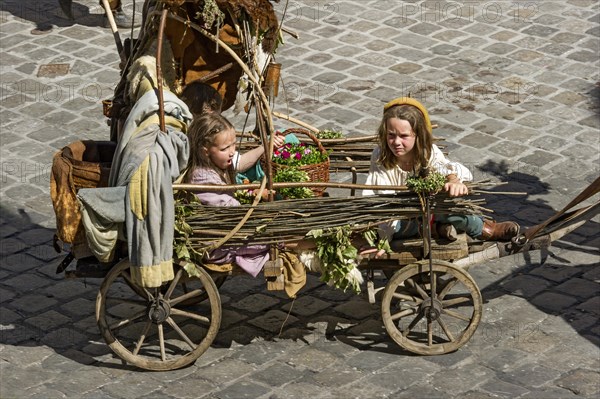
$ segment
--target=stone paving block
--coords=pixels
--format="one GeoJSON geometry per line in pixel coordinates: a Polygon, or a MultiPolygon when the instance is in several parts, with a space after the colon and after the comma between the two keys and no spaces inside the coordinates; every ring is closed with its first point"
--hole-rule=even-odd
{"type": "Polygon", "coordinates": [[[588,329],[598,325],[598,320],[596,315],[587,313],[571,311],[569,313],[563,316],[573,328],[577,331],[582,331],[588,329]]]}
{"type": "MultiPolygon", "coordinates": [[[[323,388],[309,383],[302,382],[300,383],[292,383],[281,388],[277,388],[273,389],[273,393],[269,397],[273,399],[294,399],[317,398],[323,396],[323,388]]],[[[348,397],[346,391],[341,397],[348,397]]]]}
{"type": "Polygon", "coordinates": [[[559,312],[573,305],[579,301],[572,296],[551,292],[546,292],[537,296],[531,300],[533,304],[547,310],[554,312],[559,312]]]}
{"type": "MultiPolygon", "coordinates": [[[[39,277],[33,274],[34,269],[41,266],[42,263],[27,253],[20,252],[15,254],[6,256],[2,258],[3,264],[3,269],[14,272],[21,273],[27,273],[27,275],[32,275],[35,280],[39,277]]],[[[23,277],[19,277],[17,281],[21,282],[23,279],[23,277]]],[[[25,245],[20,242],[16,242],[16,241],[12,243],[17,243],[20,245],[25,245]]],[[[8,279],[4,279],[5,282],[8,279]]],[[[45,285],[42,282],[41,285],[45,285]]]]}
{"type": "Polygon", "coordinates": [[[286,360],[286,364],[301,370],[306,369],[317,372],[326,368],[332,365],[339,360],[339,357],[331,353],[311,347],[307,347],[306,349],[294,353],[286,360]]]}
{"type": "Polygon", "coordinates": [[[248,317],[237,312],[227,309],[222,309],[221,329],[225,329],[247,318],[248,317]]]}
{"type": "Polygon", "coordinates": [[[597,59],[597,52],[584,50],[580,50],[572,53],[566,56],[570,59],[581,62],[591,62],[595,59],[597,59]]]}
{"type": "Polygon", "coordinates": [[[47,331],[70,322],[72,319],[53,310],[50,310],[41,314],[25,319],[25,322],[35,328],[43,331],[47,331]]]}
{"type": "Polygon", "coordinates": [[[489,150],[497,154],[506,158],[510,158],[516,155],[521,154],[527,151],[527,147],[520,145],[507,141],[502,141],[490,147],[489,150]]]}
{"type": "Polygon", "coordinates": [[[56,330],[51,331],[50,333],[46,334],[41,338],[41,342],[51,347],[56,348],[69,348],[82,342],[86,340],[87,336],[81,334],[72,328],[63,327],[56,330]]]}
{"type": "Polygon", "coordinates": [[[450,396],[457,396],[468,390],[473,381],[477,381],[478,385],[494,377],[495,372],[481,365],[466,364],[456,369],[443,369],[436,373],[430,380],[432,388],[440,392],[444,392],[450,396]]]}
{"type": "Polygon", "coordinates": [[[332,305],[329,303],[316,298],[309,295],[305,295],[300,297],[293,302],[285,305],[282,308],[283,311],[287,312],[291,311],[293,314],[301,316],[311,316],[317,314],[332,305]]]}
{"type": "Polygon", "coordinates": [[[255,326],[263,329],[272,333],[278,333],[283,325],[291,325],[298,321],[297,317],[292,316],[278,310],[271,310],[263,315],[248,321],[251,324],[255,326]]]}
{"type": "Polygon", "coordinates": [[[484,148],[489,146],[492,136],[484,133],[474,133],[467,136],[460,140],[461,144],[470,146],[476,148],[484,148]]]}
{"type": "Polygon", "coordinates": [[[539,276],[551,281],[558,282],[568,280],[575,275],[579,274],[579,270],[575,268],[567,268],[558,266],[550,265],[544,265],[530,271],[529,274],[539,276]]]}
{"type": "Polygon", "coordinates": [[[47,229],[30,229],[18,235],[18,238],[25,242],[30,246],[35,246],[46,243],[51,242],[54,232],[47,229]]]}
{"type": "Polygon", "coordinates": [[[497,378],[495,378],[481,385],[479,389],[501,397],[515,397],[523,395],[529,392],[529,390],[523,387],[506,382],[503,381],[497,378]]]}
{"type": "Polygon", "coordinates": [[[349,300],[349,301],[335,307],[335,311],[340,313],[354,320],[360,320],[370,315],[374,312],[374,305],[369,304],[368,302],[361,298],[353,298],[349,300]]]}
{"type": "Polygon", "coordinates": [[[362,378],[363,376],[362,372],[354,368],[353,368],[343,366],[335,369],[328,369],[322,370],[317,373],[309,372],[305,372],[302,378],[298,379],[297,382],[302,383],[307,383],[322,387],[328,391],[333,388],[346,385],[354,382],[362,378]]]}
{"type": "Polygon", "coordinates": [[[236,326],[225,331],[220,332],[215,339],[214,344],[220,347],[228,347],[235,346],[235,344],[242,345],[246,345],[265,338],[265,331],[241,324],[243,325],[236,326]]]}
{"type": "Polygon", "coordinates": [[[504,381],[526,387],[539,387],[561,376],[562,371],[541,366],[534,363],[529,363],[513,369],[509,371],[505,371],[497,376],[504,381]]]}
{"type": "Polygon", "coordinates": [[[11,278],[4,281],[5,284],[12,287],[18,291],[23,292],[27,292],[32,290],[36,290],[49,284],[50,282],[45,278],[31,272],[25,272],[23,273],[11,278]]]}
{"type": "Polygon", "coordinates": [[[202,374],[202,378],[209,381],[225,383],[226,382],[230,382],[252,373],[256,370],[256,367],[236,359],[225,359],[217,363],[212,364],[210,368],[203,369],[202,374]]]}
{"type": "Polygon", "coordinates": [[[365,351],[356,353],[345,361],[347,365],[363,372],[374,372],[381,369],[387,365],[395,362],[399,360],[397,353],[392,353],[381,351],[365,351]]]}
{"type": "Polygon", "coordinates": [[[599,315],[600,315],[600,297],[596,296],[597,297],[592,298],[577,306],[577,309],[593,313],[599,315]]]}
{"type": "Polygon", "coordinates": [[[270,387],[277,387],[291,382],[298,381],[304,377],[309,373],[279,362],[275,362],[264,369],[254,373],[251,377],[270,387]]]}
{"type": "Polygon", "coordinates": [[[53,299],[46,296],[34,294],[27,294],[27,295],[19,297],[10,302],[10,306],[15,309],[19,311],[23,312],[27,314],[32,312],[36,312],[43,309],[53,306],[58,302],[53,299]]]}
{"type": "Polygon", "coordinates": [[[41,338],[40,333],[19,324],[16,325],[12,324],[8,324],[7,326],[3,326],[0,330],[0,342],[6,345],[13,345],[17,344],[26,343],[37,342],[41,338]]]}
{"type": "Polygon", "coordinates": [[[386,389],[374,384],[370,380],[365,379],[343,388],[334,390],[333,394],[338,396],[343,392],[350,392],[358,397],[377,397],[381,398],[388,397],[397,397],[416,398],[420,397],[434,399],[440,399],[446,396],[442,392],[438,392],[426,384],[415,384],[406,389],[402,390],[395,389],[393,390],[386,389]]]}
{"type": "Polygon", "coordinates": [[[537,150],[530,154],[525,156],[519,159],[519,161],[525,163],[540,167],[546,165],[547,165],[560,158],[560,156],[545,151],[537,150]]]}
{"type": "Polygon", "coordinates": [[[181,379],[167,384],[166,386],[156,393],[154,397],[165,397],[162,395],[169,395],[175,398],[180,398],[201,397],[200,395],[213,391],[216,387],[215,384],[196,376],[192,376],[194,377],[181,379]]]}
{"type": "Polygon", "coordinates": [[[564,292],[568,295],[586,299],[592,297],[596,295],[600,292],[600,285],[599,283],[577,278],[573,278],[561,284],[555,288],[558,291],[564,292]]]}
{"type": "Polygon", "coordinates": [[[3,397],[22,397],[27,390],[35,387],[52,380],[52,379],[57,378],[57,372],[53,372],[48,370],[42,370],[38,368],[33,368],[25,372],[16,373],[11,372],[10,374],[5,371],[3,373],[2,383],[0,386],[0,395],[3,397]]]}
{"type": "Polygon", "coordinates": [[[582,369],[578,369],[571,372],[557,381],[557,385],[562,388],[566,389],[578,395],[584,395],[590,397],[597,395],[600,391],[600,386],[597,384],[600,377],[599,373],[596,371],[582,369]]]}
{"type": "Polygon", "coordinates": [[[95,311],[94,301],[89,300],[82,298],[78,298],[67,302],[60,306],[61,309],[73,315],[78,316],[83,316],[91,314],[95,311]]]}
{"type": "Polygon", "coordinates": [[[276,305],[279,301],[271,297],[261,294],[254,294],[244,298],[240,301],[236,303],[232,303],[232,307],[243,310],[247,312],[261,312],[276,305]]]}
{"type": "Polygon", "coordinates": [[[579,397],[571,392],[567,390],[555,387],[540,387],[533,392],[529,392],[522,396],[523,399],[543,399],[552,398],[571,399],[575,399],[579,397]]]}
{"type": "Polygon", "coordinates": [[[15,373],[24,369],[29,368],[33,370],[38,369],[44,360],[56,354],[54,350],[42,345],[37,345],[33,346],[27,345],[18,346],[14,345],[3,345],[2,354],[2,360],[6,362],[12,369],[15,373]]]}
{"type": "MultiPolygon", "coordinates": [[[[8,301],[17,295],[12,291],[2,288],[0,288],[0,303],[2,303],[8,301]]],[[[2,319],[3,321],[5,317],[4,313],[7,311],[6,309],[2,309],[2,319]]],[[[5,278],[3,275],[0,279],[4,279],[5,278]]]]}

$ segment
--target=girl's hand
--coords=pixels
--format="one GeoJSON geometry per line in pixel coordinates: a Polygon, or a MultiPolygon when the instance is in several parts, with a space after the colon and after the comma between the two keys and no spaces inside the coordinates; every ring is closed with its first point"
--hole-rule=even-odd
{"type": "Polygon", "coordinates": [[[466,185],[460,182],[447,182],[444,186],[444,190],[452,197],[456,197],[466,195],[468,194],[468,189],[466,185]]]}
{"type": "Polygon", "coordinates": [[[383,249],[381,249],[370,247],[366,247],[368,248],[361,248],[359,251],[359,255],[365,257],[369,257],[374,254],[374,258],[379,258],[385,254],[387,252],[383,249]]]}
{"type": "Polygon", "coordinates": [[[284,145],[285,140],[285,136],[281,133],[278,131],[277,130],[274,134],[273,141],[273,148],[275,149],[279,148],[284,145]]]}

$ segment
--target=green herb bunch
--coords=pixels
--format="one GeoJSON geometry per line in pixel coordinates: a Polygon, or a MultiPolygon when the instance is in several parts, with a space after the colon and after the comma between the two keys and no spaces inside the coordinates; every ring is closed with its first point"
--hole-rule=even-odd
{"type": "MultiPolygon", "coordinates": [[[[273,179],[274,182],[306,182],[310,181],[309,177],[307,173],[295,167],[286,168],[278,170],[273,179]]],[[[309,198],[315,196],[312,190],[306,187],[293,187],[291,188],[282,188],[278,189],[278,193],[284,198],[289,199],[294,199],[309,198]]]]}
{"type": "Polygon", "coordinates": [[[343,136],[342,132],[333,130],[325,129],[327,130],[322,130],[318,132],[315,136],[319,139],[335,139],[342,138],[343,136]]]}
{"type": "Polygon", "coordinates": [[[445,176],[438,172],[434,171],[429,171],[429,173],[424,176],[422,174],[418,175],[410,176],[407,180],[407,187],[412,191],[418,194],[428,195],[437,193],[443,188],[446,182],[445,176]]]}
{"type": "Polygon", "coordinates": [[[418,195],[422,209],[425,210],[425,197],[436,194],[438,192],[443,188],[446,182],[445,176],[438,172],[425,168],[423,168],[418,175],[410,176],[407,180],[407,187],[418,195]]]}

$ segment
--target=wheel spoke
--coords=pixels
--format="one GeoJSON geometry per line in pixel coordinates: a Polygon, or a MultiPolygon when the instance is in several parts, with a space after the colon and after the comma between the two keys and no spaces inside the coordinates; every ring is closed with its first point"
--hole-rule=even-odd
{"type": "Polygon", "coordinates": [[[459,281],[456,277],[453,276],[449,281],[444,284],[442,289],[439,294],[438,297],[439,300],[442,300],[459,281]]]}
{"type": "Polygon", "coordinates": [[[427,299],[429,296],[425,290],[417,283],[411,278],[407,278],[405,281],[413,288],[415,288],[419,294],[423,299],[427,299]]]}
{"type": "Polygon", "coordinates": [[[467,302],[471,302],[471,297],[455,297],[457,298],[442,301],[444,308],[448,307],[467,302]]]}
{"type": "Polygon", "coordinates": [[[420,298],[410,295],[396,292],[391,296],[396,299],[408,301],[413,302],[417,305],[418,305],[424,301],[420,298]]]}
{"type": "Polygon", "coordinates": [[[200,289],[196,289],[194,290],[189,292],[178,297],[171,299],[170,299],[169,303],[171,306],[175,306],[179,303],[194,297],[202,295],[204,291],[200,289]]]}
{"type": "Polygon", "coordinates": [[[455,318],[462,320],[466,322],[470,322],[471,318],[471,317],[463,315],[463,314],[447,309],[442,309],[442,311],[443,313],[455,318]]]}
{"type": "Polygon", "coordinates": [[[157,325],[158,329],[158,333],[160,349],[161,360],[164,362],[166,360],[165,345],[164,336],[163,325],[164,324],[160,323],[157,325]]]}
{"type": "Polygon", "coordinates": [[[417,309],[415,308],[408,308],[410,309],[405,309],[399,312],[392,315],[391,314],[391,319],[394,320],[394,321],[406,316],[412,315],[417,313],[417,309]]]}
{"type": "Polygon", "coordinates": [[[446,324],[440,316],[437,320],[437,321],[448,338],[450,342],[453,342],[455,340],[452,333],[451,332],[448,328],[446,324]]]}
{"type": "Polygon", "coordinates": [[[183,273],[184,269],[180,268],[176,274],[174,278],[169,285],[168,289],[164,295],[164,299],[168,300],[172,294],[178,283],[183,273]]]}
{"type": "MultiPolygon", "coordinates": [[[[123,270],[121,273],[122,277],[131,285],[129,286],[136,286],[140,288],[147,295],[146,299],[149,300],[153,300],[154,296],[144,287],[137,286],[133,281],[130,274],[128,270],[123,270]]],[[[136,291],[132,289],[134,292],[136,291]]]]}
{"type": "Polygon", "coordinates": [[[432,298],[436,298],[438,296],[437,293],[437,273],[433,272],[432,272],[430,276],[431,282],[430,295],[432,298]]]}
{"type": "Polygon", "coordinates": [[[410,332],[423,317],[423,313],[419,313],[413,320],[406,329],[402,333],[403,337],[407,337],[407,336],[410,332]]]}
{"type": "Polygon", "coordinates": [[[152,320],[148,320],[140,337],[136,344],[136,346],[133,351],[132,354],[135,356],[137,356],[146,337],[149,331],[152,324],[152,320]]]}
{"type": "Polygon", "coordinates": [[[110,330],[115,330],[129,324],[138,320],[146,315],[146,311],[145,309],[135,314],[134,315],[134,316],[127,319],[122,320],[114,324],[108,326],[110,330]]]}
{"type": "Polygon", "coordinates": [[[140,306],[145,307],[147,306],[147,301],[145,301],[133,299],[124,298],[110,297],[111,298],[106,298],[106,300],[107,304],[116,302],[118,303],[131,304],[140,306]]]}
{"type": "Polygon", "coordinates": [[[428,346],[432,346],[433,344],[433,334],[432,321],[428,319],[427,324],[427,332],[428,346]]]}
{"type": "Polygon", "coordinates": [[[171,308],[171,314],[179,316],[182,316],[190,318],[201,322],[207,325],[210,325],[210,318],[197,314],[182,310],[181,309],[171,308]]]}
{"type": "Polygon", "coordinates": [[[188,345],[192,350],[196,349],[194,344],[191,340],[181,329],[175,322],[171,317],[167,317],[167,322],[179,335],[188,345]]]}

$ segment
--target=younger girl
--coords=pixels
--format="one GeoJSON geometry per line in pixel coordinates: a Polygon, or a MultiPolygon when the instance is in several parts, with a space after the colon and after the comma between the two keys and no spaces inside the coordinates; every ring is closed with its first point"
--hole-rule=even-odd
{"type": "MultiPolygon", "coordinates": [[[[446,176],[446,182],[444,189],[451,196],[460,196],[468,194],[468,189],[463,182],[472,180],[472,173],[460,163],[449,161],[438,147],[433,143],[432,128],[428,113],[424,106],[415,99],[402,97],[391,101],[384,106],[384,113],[378,132],[379,144],[372,153],[370,168],[366,183],[370,185],[405,185],[409,176],[415,174],[422,168],[428,167],[446,176]]],[[[471,215],[435,215],[439,234],[453,240],[452,228],[460,232],[465,232],[472,237],[485,240],[508,240],[518,234],[519,226],[513,222],[496,223],[471,215]]],[[[418,225],[416,221],[398,220],[380,226],[380,235],[389,240],[410,237],[418,234],[418,225]]],[[[393,193],[393,190],[364,190],[362,195],[368,195],[393,193]]]]}
{"type": "MultiPolygon", "coordinates": [[[[193,120],[189,128],[188,137],[190,144],[190,152],[187,170],[183,179],[184,183],[222,185],[233,184],[235,180],[235,174],[239,171],[243,172],[255,164],[264,152],[263,146],[259,146],[241,155],[236,150],[236,133],[234,127],[225,117],[215,112],[204,114],[193,120]]],[[[247,245],[242,247],[221,247],[211,252],[205,260],[209,263],[218,264],[235,263],[250,274],[256,276],[269,258],[269,245],[247,245]]],[[[215,206],[239,206],[240,204],[234,197],[232,192],[207,191],[196,194],[203,204],[215,206]]],[[[275,135],[273,144],[277,147],[283,145],[284,138],[280,135],[275,135]]]]}

